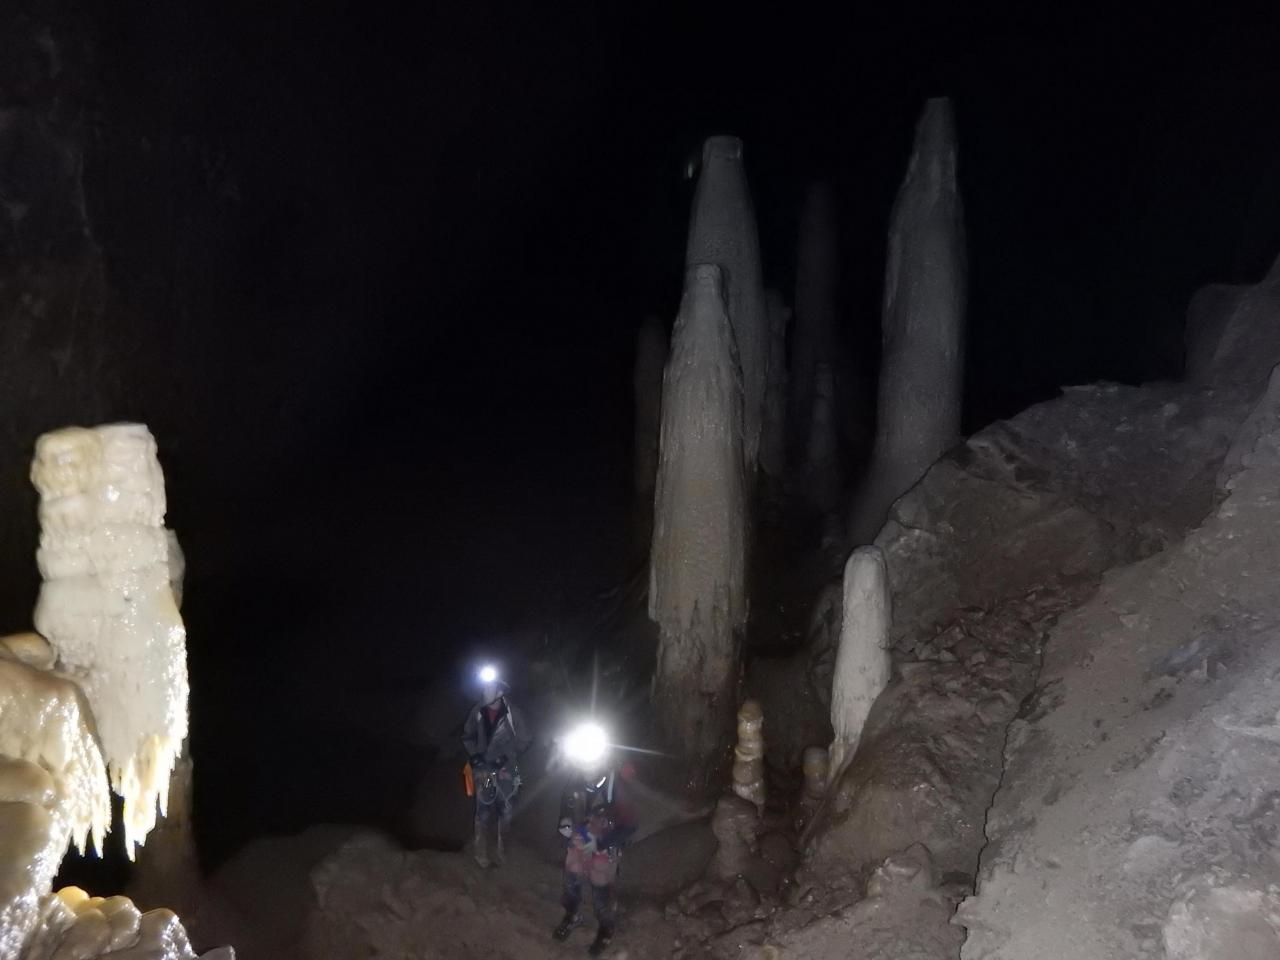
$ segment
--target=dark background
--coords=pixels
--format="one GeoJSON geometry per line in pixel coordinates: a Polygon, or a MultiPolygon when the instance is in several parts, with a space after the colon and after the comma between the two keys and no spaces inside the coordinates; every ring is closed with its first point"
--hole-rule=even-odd
{"type": "MultiPolygon", "coordinates": [[[[792,5],[754,17],[743,7],[554,3],[328,4],[156,0],[106,4],[6,3],[6,23],[48,28],[63,58],[51,92],[6,80],[4,104],[44,115],[66,101],[76,105],[86,221],[106,273],[104,350],[124,357],[120,383],[59,417],[145,419],[157,434],[170,487],[170,521],[186,547],[198,833],[211,864],[248,837],[324,819],[372,819],[401,799],[413,771],[394,712],[480,649],[556,622],[626,574],[632,337],[645,313],[675,316],[691,185],[682,174],[705,134],[731,131],[744,138],[769,282],[791,299],[796,219],[806,183],[828,177],[840,197],[843,337],[856,365],[873,370],[886,222],[924,97],[955,98],[971,263],[966,424],[971,430],[1054,394],[1059,385],[1107,378],[1131,382],[1179,375],[1183,310],[1192,291],[1208,281],[1255,281],[1280,251],[1280,135],[1274,17],[1223,9],[1199,19],[1116,10],[1094,20],[1074,6],[1047,13],[910,2],[822,15],[792,5]]],[[[15,516],[33,516],[34,497],[21,482],[34,433],[63,421],[28,412],[6,466],[6,502],[15,516]]],[[[13,531],[8,620],[20,630],[34,599],[33,525],[13,531]]],[[[7,250],[6,270],[35,255],[30,245],[7,250]]]]}

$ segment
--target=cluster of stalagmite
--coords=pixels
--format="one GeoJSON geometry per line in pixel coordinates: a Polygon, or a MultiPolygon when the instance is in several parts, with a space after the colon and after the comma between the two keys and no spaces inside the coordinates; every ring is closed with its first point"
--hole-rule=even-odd
{"type": "Polygon", "coordinates": [[[876,438],[870,470],[852,510],[850,533],[856,543],[870,543],[884,522],[891,504],[922,477],[929,466],[960,439],[967,272],[962,206],[956,180],[956,138],[950,100],[940,98],[928,100],[917,127],[914,150],[891,214],[882,313],[882,346],[876,438]]]}
{"type": "Polygon", "coordinates": [[[737,724],[738,739],[734,752],[734,763],[732,769],[732,788],[734,793],[755,805],[758,812],[762,814],[765,803],[763,713],[760,703],[755,700],[746,700],[738,711],[737,724]]]}
{"type": "MultiPolygon", "coordinates": [[[[142,842],[166,796],[175,754],[186,732],[187,687],[184,632],[169,581],[181,566],[170,563],[163,480],[151,434],[141,425],[117,424],[89,430],[73,428],[40,437],[31,476],[41,495],[39,567],[44,578],[35,621],[42,634],[22,634],[0,639],[0,960],[44,960],[147,957],[156,960],[192,960],[194,956],[178,918],[165,909],[141,913],[126,897],[93,898],[73,886],[51,894],[52,882],[69,842],[83,850],[89,837],[99,851],[111,820],[108,780],[123,795],[127,850],[142,842]]],[[[226,948],[205,957],[232,958],[226,948]]]]}
{"type": "Polygon", "coordinates": [[[654,703],[668,742],[682,745],[688,758],[710,763],[732,723],[740,634],[747,617],[745,540],[747,493],[743,454],[742,380],[723,293],[722,270],[716,265],[705,264],[688,267],[663,385],[659,460],[650,571],[649,615],[659,626],[659,645],[654,684],[654,703]]]}
{"type": "MultiPolygon", "coordinates": [[[[738,138],[718,135],[705,141],[689,230],[684,294],[658,403],[653,397],[654,369],[664,349],[660,324],[652,320],[640,331],[636,368],[636,489],[642,497],[656,471],[648,612],[661,633],[653,699],[669,742],[683,745],[688,759],[711,759],[729,732],[740,641],[747,617],[746,570],[754,526],[751,514],[757,470],[770,482],[762,489],[772,497],[786,488],[797,492],[826,515],[838,510],[845,492],[841,424],[865,419],[840,408],[849,391],[841,392],[836,320],[838,272],[834,194],[828,184],[814,184],[806,194],[797,250],[796,307],[791,350],[787,341],[791,313],[778,295],[763,288],[759,238],[738,138]],[[654,472],[652,423],[661,421],[654,472]]],[[[891,507],[960,436],[966,277],[963,214],[956,181],[956,141],[950,101],[929,99],[918,124],[912,157],[895,202],[890,223],[882,316],[883,343],[875,447],[849,518],[853,543],[871,543],[891,507]]],[[[855,749],[871,705],[888,680],[888,597],[882,556],[858,550],[846,569],[844,631],[836,664],[829,777],[839,777],[855,749]]]]}

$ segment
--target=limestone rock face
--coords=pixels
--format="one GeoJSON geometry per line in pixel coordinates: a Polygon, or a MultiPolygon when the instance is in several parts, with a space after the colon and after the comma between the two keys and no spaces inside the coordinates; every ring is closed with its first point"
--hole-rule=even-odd
{"type": "Polygon", "coordinates": [[[749,477],[753,476],[757,464],[768,372],[770,332],[755,214],[743,163],[743,141],[731,136],[714,136],[705,141],[700,175],[693,203],[685,265],[716,264],[724,271],[725,300],[741,367],[743,398],[743,451],[749,477]]]}
{"type": "MultiPolygon", "coordinates": [[[[917,841],[927,845],[942,873],[970,872],[984,843],[983,816],[1001,776],[1005,727],[1035,689],[1040,649],[1054,620],[1088,598],[1107,569],[1159,551],[1197,523],[1213,503],[1215,477],[1246,412],[1241,405],[1214,393],[1171,384],[1135,388],[1104,385],[1077,389],[982,431],[933,466],[923,480],[897,503],[877,542],[886,557],[893,614],[890,631],[895,678],[869,715],[855,762],[829,795],[830,826],[816,833],[815,870],[862,866],[917,841]]],[[[812,651],[814,678],[830,674],[821,663],[836,653],[812,651]]]]}
{"type": "Polygon", "coordinates": [[[1280,357],[1280,328],[1272,321],[1280,312],[1280,260],[1265,279],[1253,286],[1214,284],[1197,291],[1188,308],[1185,335],[1185,378],[1192,383],[1243,392],[1255,398],[1265,386],[1273,365],[1280,357]]]}
{"type": "Polygon", "coordinates": [[[1272,585],[1280,548],[1275,491],[1280,481],[1280,375],[1272,374],[1271,386],[1238,434],[1240,447],[1228,459],[1240,466],[1223,477],[1218,506],[1196,530],[1165,552],[1108,573],[1095,597],[1057,623],[1045,646],[1040,701],[1010,727],[1006,774],[986,825],[990,844],[984,855],[976,895],[966,902],[957,918],[968,928],[964,960],[1001,960],[1049,954],[1068,960],[1105,960],[1148,955],[1190,959],[1280,956],[1280,841],[1275,828],[1275,798],[1280,795],[1280,734],[1274,686],[1280,671],[1280,601],[1272,585]]]}
{"type": "Polygon", "coordinates": [[[942,98],[928,100],[917,128],[913,153],[891,214],[882,315],[882,347],[876,437],[870,470],[854,505],[850,531],[855,544],[873,541],[891,503],[921,478],[932,463],[960,439],[967,290],[967,265],[962,206],[956,179],[956,137],[950,102],[942,98]]]}

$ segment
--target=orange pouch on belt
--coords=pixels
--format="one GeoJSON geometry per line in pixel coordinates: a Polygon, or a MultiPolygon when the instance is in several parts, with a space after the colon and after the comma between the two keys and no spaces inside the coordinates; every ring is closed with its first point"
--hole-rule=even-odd
{"type": "Polygon", "coordinates": [[[475,790],[473,774],[471,765],[468,761],[463,768],[463,776],[465,792],[468,797],[474,797],[475,790]]]}

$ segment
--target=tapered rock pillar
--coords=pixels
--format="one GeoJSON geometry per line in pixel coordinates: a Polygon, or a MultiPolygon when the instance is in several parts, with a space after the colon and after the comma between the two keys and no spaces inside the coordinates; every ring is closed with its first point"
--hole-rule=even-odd
{"type": "Polygon", "coordinates": [[[856,752],[871,707],[888,682],[891,670],[889,647],[890,600],[884,556],[878,547],[864,546],[855,550],[846,563],[844,574],[843,620],[832,685],[831,718],[834,737],[829,753],[829,774],[832,783],[837,782],[856,752]]]}
{"type": "Polygon", "coordinates": [[[833,510],[838,506],[843,488],[843,484],[836,419],[835,382],[831,366],[824,362],[817,365],[812,403],[812,416],[808,431],[803,479],[803,488],[810,502],[824,512],[833,510]]]}
{"type": "Polygon", "coordinates": [[[870,471],[854,503],[849,531],[855,543],[871,543],[882,525],[893,502],[921,478],[929,466],[960,439],[967,273],[962,206],[956,183],[956,140],[950,100],[940,98],[928,100],[917,128],[914,151],[893,208],[890,225],[882,317],[882,345],[876,437],[870,471]]]}
{"type": "Polygon", "coordinates": [[[786,345],[787,329],[793,313],[775,290],[767,292],[767,303],[770,326],[770,343],[759,461],[761,470],[771,481],[780,482],[784,476],[786,464],[787,409],[788,375],[786,363],[786,345]]]}
{"type": "Polygon", "coordinates": [[[803,450],[808,441],[808,433],[812,419],[819,365],[824,363],[834,370],[837,281],[838,273],[835,205],[831,187],[825,183],[814,183],[807,191],[801,215],[797,247],[795,303],[795,325],[791,387],[790,418],[792,442],[803,450]]]}
{"type": "Polygon", "coordinates": [[[723,293],[722,270],[712,264],[687,268],[683,298],[673,332],[671,354],[664,374],[659,458],[650,571],[649,616],[658,624],[660,636],[653,690],[656,715],[668,745],[683,752],[698,777],[711,778],[733,725],[740,639],[747,612],[745,589],[745,527],[747,499],[743,462],[741,376],[723,293]]]}
{"type": "Polygon", "coordinates": [[[685,265],[716,264],[725,271],[726,303],[742,368],[744,457],[749,479],[753,478],[758,459],[768,371],[769,329],[756,220],[743,163],[742,141],[733,136],[714,136],[704,142],[702,164],[692,208],[685,265]]]}
{"type": "Polygon", "coordinates": [[[637,334],[633,384],[635,411],[634,485],[638,497],[651,503],[657,474],[663,372],[667,361],[668,341],[664,326],[658,317],[650,317],[645,320],[637,334]]]}

